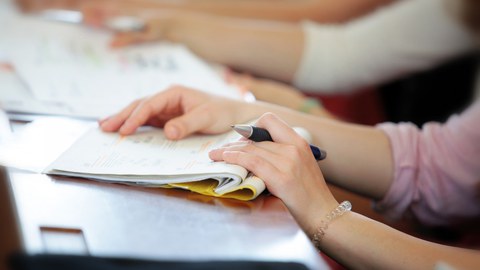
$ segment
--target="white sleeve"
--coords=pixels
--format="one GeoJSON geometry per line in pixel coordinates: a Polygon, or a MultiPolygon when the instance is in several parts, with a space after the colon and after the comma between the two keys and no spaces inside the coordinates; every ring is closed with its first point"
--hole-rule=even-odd
{"type": "Polygon", "coordinates": [[[310,22],[304,22],[303,27],[305,34],[305,47],[300,65],[295,75],[293,83],[300,89],[322,93],[343,93],[353,91],[360,88],[386,82],[412,72],[425,70],[451,58],[467,52],[475,47],[474,38],[455,16],[452,6],[442,0],[404,0],[380,10],[371,15],[344,25],[321,25],[310,22]]]}

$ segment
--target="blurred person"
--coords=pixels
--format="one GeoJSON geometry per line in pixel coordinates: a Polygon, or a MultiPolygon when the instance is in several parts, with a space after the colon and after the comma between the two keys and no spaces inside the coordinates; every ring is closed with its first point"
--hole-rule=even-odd
{"type": "MultiPolygon", "coordinates": [[[[203,58],[258,76],[278,80],[292,84],[299,89],[316,93],[329,94],[350,93],[357,90],[394,80],[412,73],[426,70],[473,50],[475,41],[454,17],[456,12],[455,1],[433,0],[412,0],[398,2],[357,20],[338,25],[319,24],[308,21],[300,23],[291,23],[244,19],[190,12],[138,12],[136,16],[144,16],[146,23],[145,31],[118,33],[112,41],[112,46],[119,47],[145,42],[150,42],[162,40],[182,43],[203,58]]],[[[101,26],[109,18],[124,13],[104,6],[97,6],[84,9],[84,19],[87,24],[101,26]]]]}

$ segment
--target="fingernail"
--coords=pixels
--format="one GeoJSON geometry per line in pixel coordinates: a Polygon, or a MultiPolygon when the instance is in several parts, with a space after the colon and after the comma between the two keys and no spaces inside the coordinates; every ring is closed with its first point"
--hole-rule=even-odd
{"type": "Polygon", "coordinates": [[[173,126],[171,126],[165,129],[165,134],[166,134],[168,138],[172,139],[176,139],[178,138],[180,133],[179,132],[178,128],[173,126]]]}
{"type": "Polygon", "coordinates": [[[131,126],[127,123],[124,123],[119,130],[119,133],[124,134],[126,134],[128,131],[130,127],[131,126]]]}
{"type": "Polygon", "coordinates": [[[101,129],[105,130],[106,129],[108,125],[105,123],[99,123],[101,129]]]}
{"type": "Polygon", "coordinates": [[[97,122],[100,124],[101,125],[106,121],[110,118],[109,117],[105,117],[101,119],[97,122]]]}

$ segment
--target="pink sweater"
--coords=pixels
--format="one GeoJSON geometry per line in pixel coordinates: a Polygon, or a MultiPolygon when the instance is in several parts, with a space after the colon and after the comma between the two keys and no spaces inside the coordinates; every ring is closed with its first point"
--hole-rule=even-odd
{"type": "Polygon", "coordinates": [[[377,210],[392,218],[399,218],[405,215],[413,215],[423,223],[427,225],[444,225],[453,224],[471,218],[480,216],[480,101],[477,101],[462,114],[452,116],[445,124],[433,123],[424,124],[422,131],[412,124],[405,123],[397,125],[388,123],[377,126],[388,135],[391,144],[395,166],[394,171],[394,180],[384,198],[375,205],[377,210]]]}

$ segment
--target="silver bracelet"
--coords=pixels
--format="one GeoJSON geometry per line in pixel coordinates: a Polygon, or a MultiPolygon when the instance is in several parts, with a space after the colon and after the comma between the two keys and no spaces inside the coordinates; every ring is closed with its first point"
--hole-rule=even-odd
{"type": "Polygon", "coordinates": [[[352,207],[352,204],[348,201],[343,201],[343,202],[339,204],[336,208],[326,215],[325,219],[321,221],[319,226],[313,234],[311,238],[312,242],[317,249],[320,249],[320,243],[323,238],[325,235],[327,229],[332,220],[342,215],[347,212],[351,211],[352,207]]]}

